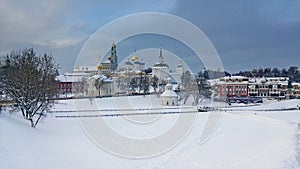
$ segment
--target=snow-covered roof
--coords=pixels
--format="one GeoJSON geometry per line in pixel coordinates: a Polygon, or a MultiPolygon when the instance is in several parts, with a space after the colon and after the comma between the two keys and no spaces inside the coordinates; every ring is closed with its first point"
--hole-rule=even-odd
{"type": "Polygon", "coordinates": [[[62,82],[72,82],[70,83],[77,82],[83,82],[87,77],[88,79],[89,74],[82,75],[70,74],[63,74],[56,77],[56,79],[57,81],[62,82]]]}
{"type": "Polygon", "coordinates": [[[104,75],[94,75],[90,77],[89,80],[93,78],[94,79],[100,79],[98,78],[102,79],[103,83],[104,82],[110,83],[114,81],[112,79],[107,77],[104,75]]]}
{"type": "Polygon", "coordinates": [[[296,82],[293,82],[292,85],[295,86],[300,86],[300,83],[296,82]]]}
{"type": "Polygon", "coordinates": [[[165,91],[159,96],[161,97],[178,97],[178,96],[173,90],[173,85],[171,83],[171,78],[168,78],[168,82],[169,82],[165,87],[165,91]]]}
{"type": "Polygon", "coordinates": [[[140,70],[134,69],[135,70],[129,69],[131,70],[123,70],[118,72],[119,76],[125,76],[130,74],[131,75],[136,75],[140,76],[142,72],[143,75],[144,72],[140,70]]]}
{"type": "Polygon", "coordinates": [[[168,68],[169,66],[167,64],[163,63],[157,63],[152,66],[154,67],[164,67],[168,68]]]}
{"type": "Polygon", "coordinates": [[[127,65],[133,65],[133,63],[128,60],[124,63],[127,65]]]}
{"type": "Polygon", "coordinates": [[[145,65],[145,62],[143,61],[137,60],[133,63],[141,65],[145,65]]]}
{"type": "Polygon", "coordinates": [[[66,76],[90,76],[91,74],[92,73],[84,72],[75,72],[69,73],[71,72],[67,72],[61,75],[66,76]]]}
{"type": "Polygon", "coordinates": [[[77,72],[88,71],[97,71],[97,66],[76,66],[75,68],[74,66],[73,72],[77,72]]]}
{"type": "Polygon", "coordinates": [[[249,78],[242,76],[225,76],[227,77],[222,77],[216,80],[212,81],[213,83],[220,84],[237,84],[235,83],[244,84],[248,84],[249,82],[249,78]]]}
{"type": "Polygon", "coordinates": [[[253,78],[249,79],[249,82],[253,84],[276,84],[287,85],[288,83],[289,78],[287,77],[264,77],[260,78],[253,78]]]}
{"type": "Polygon", "coordinates": [[[287,77],[269,77],[253,78],[249,78],[241,76],[232,76],[230,77],[224,77],[217,79],[208,80],[212,85],[215,84],[237,84],[235,83],[244,84],[276,84],[287,85],[289,78],[287,77]]]}
{"type": "Polygon", "coordinates": [[[108,59],[107,61],[101,62],[102,64],[106,64],[111,63],[108,59]]]}
{"type": "Polygon", "coordinates": [[[288,81],[289,79],[289,77],[266,77],[267,80],[272,81],[288,81]]]}
{"type": "Polygon", "coordinates": [[[104,79],[108,78],[106,76],[101,74],[102,75],[96,74],[98,75],[94,75],[89,78],[99,79],[98,78],[104,79]]]}
{"type": "Polygon", "coordinates": [[[249,79],[247,77],[241,76],[225,76],[227,77],[222,77],[219,79],[224,80],[234,80],[245,79],[249,79]]]}
{"type": "Polygon", "coordinates": [[[178,97],[178,95],[172,90],[166,90],[159,96],[162,97],[178,97]]]}

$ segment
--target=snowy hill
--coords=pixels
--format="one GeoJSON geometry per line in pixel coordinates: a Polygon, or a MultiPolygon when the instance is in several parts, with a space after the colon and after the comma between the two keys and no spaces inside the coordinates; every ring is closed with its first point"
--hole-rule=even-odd
{"type": "MultiPolygon", "coordinates": [[[[173,114],[153,115],[128,117],[103,117],[104,121],[112,127],[115,131],[134,139],[148,139],[157,137],[171,130],[179,119],[196,116],[194,123],[183,139],[171,149],[150,158],[126,158],[118,156],[97,144],[97,138],[93,138],[93,133],[87,132],[89,125],[100,122],[101,117],[89,118],[55,118],[61,115],[106,114],[141,112],[158,112],[194,111],[195,107],[188,106],[182,107],[169,107],[165,108],[159,105],[159,100],[149,97],[138,96],[129,98],[123,97],[98,99],[68,100],[60,101],[53,109],[53,113],[48,115],[36,129],[31,128],[20,115],[3,112],[0,116],[0,168],[21,169],[61,169],[126,168],[176,168],[241,169],[268,169],[299,168],[299,130],[300,110],[266,112],[260,111],[255,114],[254,110],[242,112],[237,111],[219,112],[221,119],[212,137],[206,143],[200,143],[200,137],[209,116],[212,112],[198,113],[173,114]],[[77,112],[73,110],[99,110],[103,111],[77,112]],[[128,107],[139,111],[127,110],[128,107]]],[[[263,105],[256,108],[288,107],[299,103],[298,99],[263,105]]],[[[127,149],[121,140],[112,140],[113,142],[120,143],[119,148],[127,149]]],[[[106,138],[104,131],[98,131],[100,138],[106,138]]],[[[165,142],[155,143],[161,146],[165,142]]],[[[149,147],[154,150],[157,147],[149,147]]],[[[181,129],[177,129],[179,134],[181,129]]]]}

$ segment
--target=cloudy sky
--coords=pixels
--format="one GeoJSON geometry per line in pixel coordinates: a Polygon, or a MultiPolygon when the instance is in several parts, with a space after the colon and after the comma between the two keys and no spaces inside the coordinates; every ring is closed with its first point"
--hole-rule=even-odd
{"type": "Polygon", "coordinates": [[[292,65],[299,66],[300,60],[300,0],[274,0],[270,1],[254,0],[249,1],[237,0],[226,1],[206,0],[173,0],[155,1],[135,0],[127,1],[113,0],[109,1],[99,0],[59,0],[43,1],[29,0],[25,1],[17,0],[0,0],[0,52],[2,55],[14,50],[21,49],[27,47],[33,47],[39,52],[43,52],[52,53],[65,72],[69,70],[73,67],[80,50],[85,42],[93,33],[106,24],[120,17],[131,14],[145,12],[161,12],[176,15],[189,21],[195,25],[206,34],[215,47],[221,59],[225,69],[232,72],[260,67],[287,67],[292,65]]]}

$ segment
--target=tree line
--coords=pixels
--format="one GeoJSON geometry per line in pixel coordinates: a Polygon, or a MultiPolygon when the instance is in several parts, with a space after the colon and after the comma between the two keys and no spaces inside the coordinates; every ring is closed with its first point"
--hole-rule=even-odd
{"type": "Polygon", "coordinates": [[[263,68],[253,69],[249,71],[241,71],[237,73],[232,74],[232,75],[236,75],[248,77],[289,77],[290,81],[300,82],[300,75],[299,68],[296,66],[290,66],[288,69],[284,68],[281,69],[277,68],[263,68]]]}

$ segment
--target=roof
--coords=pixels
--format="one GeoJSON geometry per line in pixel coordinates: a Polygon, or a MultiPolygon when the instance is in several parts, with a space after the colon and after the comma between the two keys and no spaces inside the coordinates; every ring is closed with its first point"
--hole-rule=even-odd
{"type": "Polygon", "coordinates": [[[97,66],[76,66],[75,68],[74,66],[73,72],[77,72],[88,71],[97,71],[97,66]]]}
{"type": "Polygon", "coordinates": [[[108,60],[106,61],[100,63],[102,64],[108,64],[112,62],[108,60]]]}
{"type": "Polygon", "coordinates": [[[108,78],[104,75],[97,75],[99,74],[89,77],[91,78],[98,79],[99,78],[104,79],[108,78]]]}
{"type": "Polygon", "coordinates": [[[137,60],[134,62],[136,64],[145,65],[145,62],[137,60]]]}
{"type": "Polygon", "coordinates": [[[245,79],[249,79],[247,77],[241,76],[228,76],[224,77],[221,77],[220,80],[234,80],[245,79]]]}
{"type": "Polygon", "coordinates": [[[178,97],[178,95],[171,89],[173,89],[173,85],[171,83],[170,85],[171,79],[172,78],[168,78],[169,83],[165,86],[166,90],[159,96],[162,97],[178,97]],[[169,87],[171,90],[168,90],[169,87]]]}
{"type": "Polygon", "coordinates": [[[252,84],[278,84],[284,85],[288,83],[289,78],[287,77],[264,77],[260,78],[253,78],[249,79],[249,82],[252,84]]]}
{"type": "Polygon", "coordinates": [[[56,80],[60,82],[72,82],[70,83],[77,82],[82,82],[89,76],[78,75],[74,75],[71,74],[67,75],[60,75],[56,77],[56,80]]]}
{"type": "Polygon", "coordinates": [[[249,79],[247,77],[241,76],[225,76],[227,77],[222,77],[218,79],[212,80],[210,82],[218,84],[247,84],[249,83],[249,79]]]}
{"type": "Polygon", "coordinates": [[[96,79],[100,79],[98,78],[102,79],[103,82],[105,82],[109,83],[114,81],[112,79],[107,77],[104,75],[93,75],[95,76],[91,76],[89,79],[93,78],[96,79]]]}
{"type": "Polygon", "coordinates": [[[125,64],[128,65],[133,65],[132,62],[128,61],[126,61],[125,64]]]}
{"type": "Polygon", "coordinates": [[[172,90],[166,90],[159,96],[162,97],[178,97],[178,95],[172,90]]]}
{"type": "Polygon", "coordinates": [[[169,67],[167,64],[163,63],[157,63],[152,66],[154,67],[169,67]]]}

